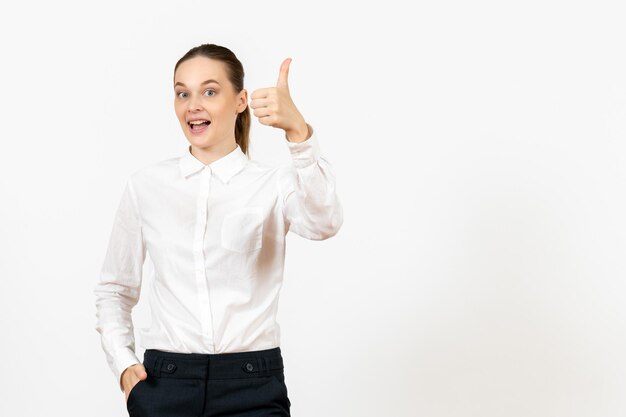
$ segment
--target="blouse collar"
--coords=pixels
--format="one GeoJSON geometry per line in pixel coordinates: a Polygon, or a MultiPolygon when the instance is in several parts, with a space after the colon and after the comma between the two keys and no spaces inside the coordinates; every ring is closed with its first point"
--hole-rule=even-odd
{"type": "Polygon", "coordinates": [[[191,153],[191,145],[187,146],[185,153],[179,159],[179,163],[181,174],[186,178],[207,166],[219,177],[222,182],[226,183],[237,173],[243,168],[248,160],[248,156],[243,152],[237,143],[236,149],[207,165],[202,162],[191,153]]]}

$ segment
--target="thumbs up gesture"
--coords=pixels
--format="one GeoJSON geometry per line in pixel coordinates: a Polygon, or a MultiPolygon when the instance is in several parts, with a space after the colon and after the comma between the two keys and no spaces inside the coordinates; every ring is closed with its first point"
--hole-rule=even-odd
{"type": "Polygon", "coordinates": [[[287,139],[291,142],[301,142],[309,138],[310,134],[308,126],[303,117],[296,107],[291,98],[289,90],[288,81],[289,66],[291,62],[292,58],[287,58],[282,62],[276,87],[261,88],[254,91],[251,96],[250,106],[261,124],[285,130],[287,139]]]}

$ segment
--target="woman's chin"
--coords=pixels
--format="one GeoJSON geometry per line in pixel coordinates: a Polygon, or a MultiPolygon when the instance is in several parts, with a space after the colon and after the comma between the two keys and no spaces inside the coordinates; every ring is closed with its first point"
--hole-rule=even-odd
{"type": "Polygon", "coordinates": [[[210,139],[208,134],[198,135],[192,134],[186,131],[186,135],[189,142],[195,146],[202,147],[206,146],[210,144],[210,139]]]}

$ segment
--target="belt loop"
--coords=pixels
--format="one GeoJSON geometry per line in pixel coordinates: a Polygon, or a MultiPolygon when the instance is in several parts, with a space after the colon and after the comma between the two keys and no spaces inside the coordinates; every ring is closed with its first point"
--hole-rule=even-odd
{"type": "Polygon", "coordinates": [[[156,377],[160,377],[161,375],[161,367],[163,359],[162,357],[158,357],[154,363],[154,367],[153,371],[156,377]]]}
{"type": "Polygon", "coordinates": [[[263,357],[265,364],[266,374],[268,377],[271,373],[270,372],[270,366],[269,359],[267,357],[263,357]]]}
{"type": "Polygon", "coordinates": [[[259,357],[258,356],[255,358],[257,363],[257,367],[259,370],[259,376],[262,376],[263,368],[262,363],[259,357]]]}

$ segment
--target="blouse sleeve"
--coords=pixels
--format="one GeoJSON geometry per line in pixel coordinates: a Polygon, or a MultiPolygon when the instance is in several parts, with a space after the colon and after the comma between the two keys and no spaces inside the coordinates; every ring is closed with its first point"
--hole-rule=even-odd
{"type": "Polygon", "coordinates": [[[289,230],[307,239],[314,240],[323,240],[333,236],[339,231],[343,222],[343,209],[337,194],[335,176],[331,164],[322,156],[318,139],[313,128],[307,124],[310,132],[309,138],[299,143],[286,141],[293,162],[280,168],[279,183],[279,192],[282,203],[283,216],[289,230]]]}
{"type": "Polygon", "coordinates": [[[126,184],[116,212],[106,254],[99,278],[93,292],[96,298],[96,330],[101,334],[101,345],[105,353],[108,364],[119,384],[122,391],[121,374],[128,366],[140,362],[135,353],[134,331],[131,312],[139,299],[142,279],[142,268],[146,253],[146,248],[142,235],[142,226],[136,198],[131,179],[126,184]]]}

